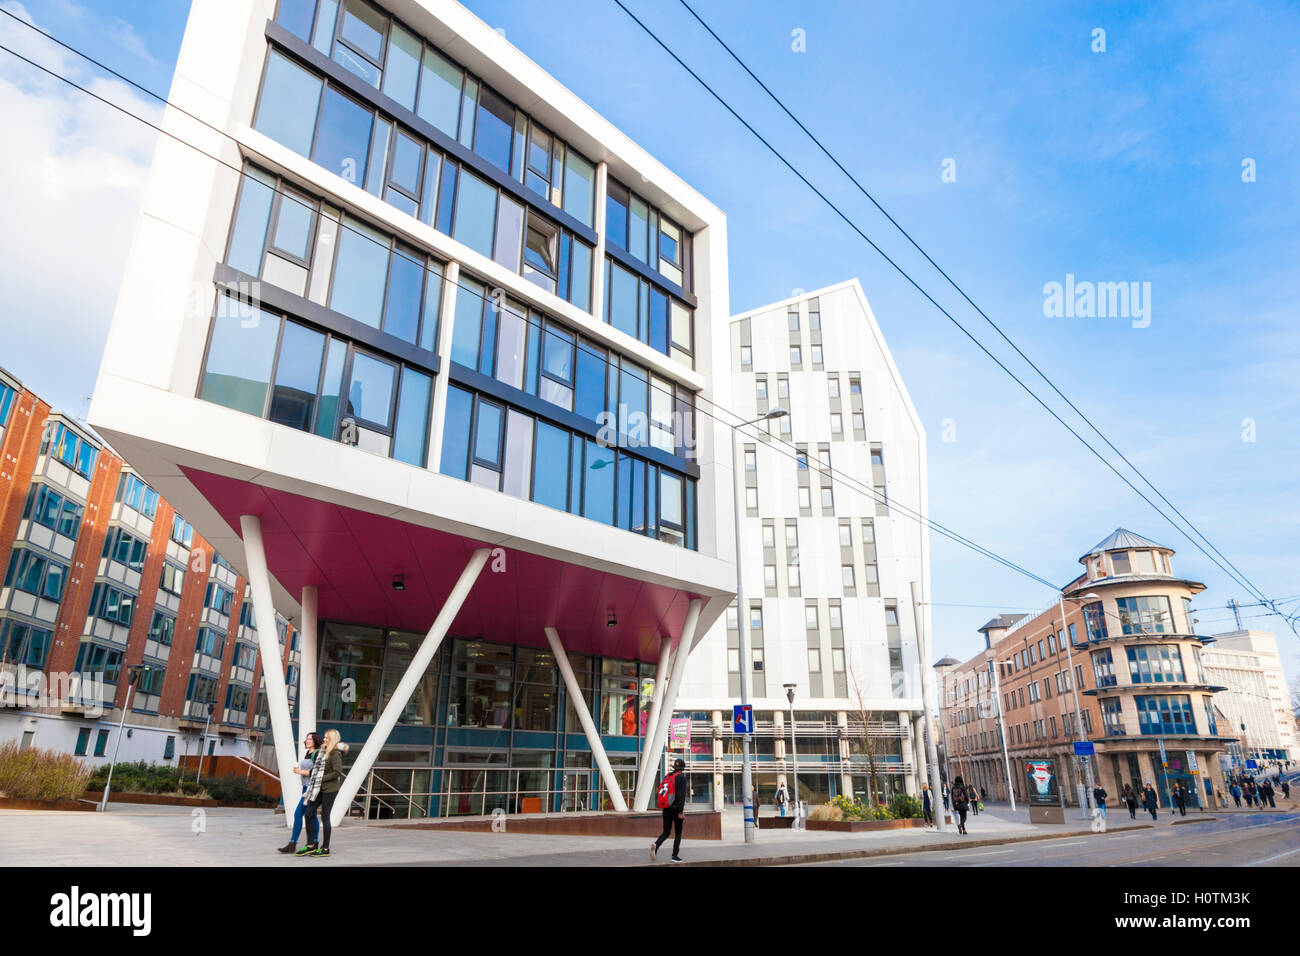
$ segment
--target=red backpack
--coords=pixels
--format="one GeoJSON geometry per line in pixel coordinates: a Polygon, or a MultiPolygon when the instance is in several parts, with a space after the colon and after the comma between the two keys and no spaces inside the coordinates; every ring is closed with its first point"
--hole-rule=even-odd
{"type": "Polygon", "coordinates": [[[668,809],[673,805],[675,798],[675,787],[676,779],[679,774],[675,772],[666,776],[661,783],[658,791],[657,804],[660,809],[668,809]]]}

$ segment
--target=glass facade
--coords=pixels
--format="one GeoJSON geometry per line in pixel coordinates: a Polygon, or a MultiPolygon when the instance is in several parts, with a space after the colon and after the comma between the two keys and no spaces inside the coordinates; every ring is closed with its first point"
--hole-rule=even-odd
{"type": "MultiPolygon", "coordinates": [[[[539,128],[534,141],[546,141],[559,157],[554,175],[568,185],[540,192],[540,186],[506,188],[491,177],[454,159],[426,138],[405,127],[385,113],[359,101],[276,48],[270,50],[254,122],[255,128],[347,181],[363,188],[410,216],[446,234],[587,312],[591,307],[593,246],[543,210],[560,207],[590,228],[594,167],[539,128]]],[[[480,107],[463,115],[475,117],[472,138],[476,154],[508,172],[516,122],[514,108],[488,89],[475,83],[480,107]]],[[[231,266],[254,275],[251,249],[260,235],[256,226],[239,222],[233,231],[231,266]]],[[[430,86],[430,112],[440,115],[439,101],[459,102],[461,98],[440,97],[444,70],[421,69],[430,86]]],[[[340,34],[335,48],[347,50],[347,63],[370,63],[340,34]]],[[[255,195],[250,216],[256,220],[269,200],[255,195]]],[[[287,237],[291,240],[306,233],[305,211],[296,211],[303,223],[287,237]]],[[[441,56],[428,47],[426,62],[440,61],[441,56]]],[[[405,61],[401,46],[394,46],[399,63],[405,61]]],[[[518,113],[518,123],[529,126],[527,114],[518,113]]]]}
{"type": "MultiPolygon", "coordinates": [[[[399,777],[414,791],[402,805],[372,805],[372,816],[488,814],[498,807],[511,812],[602,808],[608,799],[550,651],[453,637],[445,641],[416,688],[375,768],[377,778],[390,783],[399,777]]],[[[404,673],[423,635],[331,622],[323,625],[320,725],[339,722],[345,740],[362,741],[404,673]]],[[[645,737],[655,664],[570,654],[568,658],[611,760],[630,796],[636,760],[645,737]]]]}
{"type": "Polygon", "coordinates": [[[1136,696],[1134,700],[1138,711],[1140,731],[1143,735],[1195,735],[1196,731],[1191,701],[1189,695],[1168,695],[1164,696],[1136,696]]]}
{"type": "Polygon", "coordinates": [[[1178,645],[1173,644],[1161,645],[1139,645],[1126,647],[1126,652],[1129,664],[1131,683],[1184,683],[1186,678],[1178,645]]]}

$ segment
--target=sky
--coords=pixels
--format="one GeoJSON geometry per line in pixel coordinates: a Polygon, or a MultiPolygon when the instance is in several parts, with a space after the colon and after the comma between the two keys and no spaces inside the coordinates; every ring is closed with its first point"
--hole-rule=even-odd
{"type": "MultiPolygon", "coordinates": [[[[1299,605],[1300,337],[1295,332],[1300,196],[1300,8],[1271,3],[929,3],[689,1],[693,7],[996,323],[1215,546],[1270,597],[1299,605]],[[1144,310],[1137,316],[1049,314],[1050,283],[1134,283],[1144,310]]],[[[1196,602],[1202,634],[1232,629],[1228,599],[1254,600],[1089,452],[777,160],[611,0],[574,0],[553,16],[522,0],[467,0],[471,10],[728,214],[731,310],[735,313],[858,276],[928,433],[930,517],[1059,586],[1079,574],[1078,556],[1120,526],[1176,549],[1175,572],[1208,584],[1196,602]]],[[[5,290],[0,363],[58,407],[85,414],[151,158],[152,131],[0,52],[0,105],[10,146],[0,153],[0,281],[5,290]]],[[[628,7],[967,328],[1111,461],[1119,461],[766,97],[676,0],[624,0],[628,7]]],[[[0,0],[0,8],[15,12],[156,92],[166,93],[188,13],[187,0],[0,0]]],[[[938,536],[932,539],[934,653],[966,659],[983,645],[976,628],[999,612],[1033,612],[1054,602],[1053,590],[938,536]]],[[[144,116],[156,117],[159,106],[0,16],[0,41],[144,116]]],[[[1247,606],[1243,624],[1275,631],[1288,671],[1297,673],[1300,644],[1281,620],[1247,606]]]]}

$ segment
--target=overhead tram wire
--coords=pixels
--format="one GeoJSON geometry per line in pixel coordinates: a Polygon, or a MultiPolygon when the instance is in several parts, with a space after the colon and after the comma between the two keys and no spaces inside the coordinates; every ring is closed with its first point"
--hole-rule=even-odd
{"type": "Polygon", "coordinates": [[[612,1],[703,87],[731,115],[739,122],[861,238],[930,303],[938,310],[992,361],[1132,490],[1232,580],[1260,599],[1268,600],[1262,592],[1219,561],[1162,510],[1040,397],[963,325],[838,207],[687,64],[656,34],[620,0],[612,1]]]}
{"type": "MultiPolygon", "coordinates": [[[[817,470],[820,474],[838,475],[840,483],[870,501],[887,503],[889,507],[902,512],[903,516],[915,521],[946,538],[1054,590],[1056,586],[1046,579],[1026,569],[940,524],[894,501],[888,501],[874,491],[858,484],[857,480],[818,463],[817,470]]],[[[97,94],[73,80],[36,62],[0,43],[0,50],[67,84],[98,101],[138,121],[182,145],[189,147],[209,159],[233,171],[242,178],[251,176],[246,170],[210,153],[198,146],[117,104],[97,94]]],[[[95,60],[63,42],[55,39],[58,44],[111,73],[123,81],[235,142],[234,137],[179,107],[174,106],[169,101],[108,67],[104,67],[95,60]]],[[[729,423],[718,416],[697,407],[697,411],[727,427],[734,427],[735,422],[729,423]]],[[[279,195],[301,203],[301,200],[280,189],[261,183],[279,195]]],[[[704,398],[708,404],[725,411],[739,423],[741,417],[704,398]]],[[[457,282],[455,286],[473,295],[482,297],[479,292],[457,282]]],[[[405,255],[394,247],[391,251],[393,255],[401,255],[424,267],[424,263],[405,255]]],[[[797,462],[801,459],[799,455],[772,449],[797,462]]],[[[352,230],[356,235],[365,237],[379,245],[383,244],[357,230],[352,230]]],[[[346,223],[340,222],[341,228],[349,229],[346,223]]],[[[0,8],[0,12],[13,16],[6,10],[0,8]]],[[[588,354],[601,355],[591,349],[588,354]]],[[[533,323],[530,315],[525,321],[533,323]]],[[[31,26],[24,21],[18,20],[26,26],[31,26]]],[[[37,28],[32,28],[48,36],[37,28]]],[[[447,282],[445,275],[441,281],[447,282]]],[[[811,458],[808,465],[812,469],[811,458]]],[[[781,444],[790,444],[780,440],[781,444]]]]}
{"type": "Polygon", "coordinates": [[[1029,366],[1156,495],[1217,555],[1249,582],[1247,577],[1196,527],[1096,425],[1005,332],[929,254],[912,236],[877,200],[822,142],[755,73],[745,62],[694,9],[687,0],[679,0],[691,15],[839,170],[907,240],[948,283],[998,334],[1029,366]]]}

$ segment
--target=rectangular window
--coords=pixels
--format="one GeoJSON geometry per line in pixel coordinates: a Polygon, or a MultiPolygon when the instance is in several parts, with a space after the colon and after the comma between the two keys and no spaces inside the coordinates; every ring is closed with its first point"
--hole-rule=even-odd
{"type": "Polygon", "coordinates": [[[1126,651],[1130,672],[1130,683],[1136,684],[1149,683],[1186,683],[1185,674],[1178,645],[1140,645],[1127,647],[1126,651]]]}

